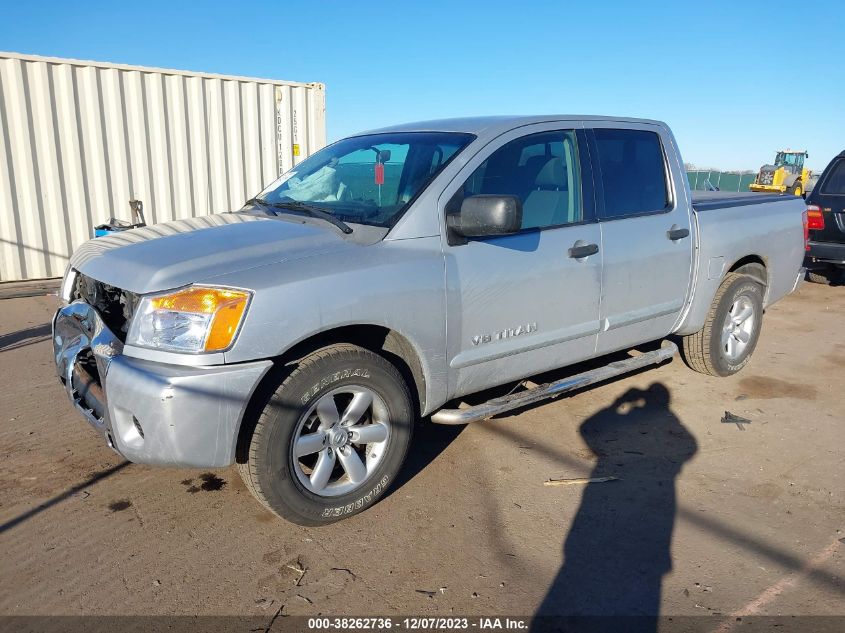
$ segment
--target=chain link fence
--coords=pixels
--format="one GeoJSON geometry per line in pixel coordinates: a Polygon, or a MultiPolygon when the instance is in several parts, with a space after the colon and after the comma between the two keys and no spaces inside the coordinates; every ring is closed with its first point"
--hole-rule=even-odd
{"type": "Polygon", "coordinates": [[[749,185],[754,182],[756,175],[754,172],[746,171],[740,172],[705,170],[686,171],[691,190],[696,191],[702,191],[714,188],[722,191],[739,192],[745,192],[749,191],[749,185]],[[708,181],[712,187],[708,187],[708,181]]]}

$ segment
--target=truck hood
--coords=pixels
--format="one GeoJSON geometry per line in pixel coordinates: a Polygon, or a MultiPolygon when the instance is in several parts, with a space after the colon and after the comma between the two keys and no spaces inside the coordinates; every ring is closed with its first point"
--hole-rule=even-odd
{"type": "Polygon", "coordinates": [[[242,213],[227,213],[180,220],[121,232],[91,240],[81,246],[71,258],[71,267],[92,278],[121,289],[141,294],[171,289],[220,275],[265,265],[301,258],[339,249],[361,247],[333,229],[288,218],[283,219],[242,213]]]}

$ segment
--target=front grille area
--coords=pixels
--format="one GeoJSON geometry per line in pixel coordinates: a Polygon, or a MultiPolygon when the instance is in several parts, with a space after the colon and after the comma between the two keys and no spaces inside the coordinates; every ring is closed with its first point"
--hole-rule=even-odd
{"type": "Polygon", "coordinates": [[[78,273],[75,281],[71,300],[81,300],[95,308],[106,325],[121,342],[125,342],[130,321],[138,302],[138,295],[109,285],[78,273]]]}
{"type": "Polygon", "coordinates": [[[105,398],[103,392],[103,386],[98,366],[92,351],[90,349],[78,355],[72,374],[72,387],[79,399],[97,420],[103,420],[105,413],[105,398]]]}
{"type": "Polygon", "coordinates": [[[758,183],[765,185],[771,185],[773,182],[774,172],[768,171],[761,171],[758,177],[758,183]]]}

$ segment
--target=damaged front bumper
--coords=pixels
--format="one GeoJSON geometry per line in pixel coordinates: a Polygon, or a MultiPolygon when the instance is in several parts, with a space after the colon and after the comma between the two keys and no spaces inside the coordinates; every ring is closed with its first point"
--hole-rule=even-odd
{"type": "Polygon", "coordinates": [[[80,300],[60,308],[53,320],[53,344],[57,372],[73,404],[110,447],[130,461],[140,463],[192,467],[221,467],[233,463],[238,430],[253,392],[272,364],[270,360],[231,365],[196,367],[166,364],[133,358],[123,354],[123,344],[109,329],[93,307],[80,300]]]}

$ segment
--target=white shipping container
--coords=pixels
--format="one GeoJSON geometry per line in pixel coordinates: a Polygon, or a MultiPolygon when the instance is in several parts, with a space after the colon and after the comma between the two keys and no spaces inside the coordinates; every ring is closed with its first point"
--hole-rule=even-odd
{"type": "Polygon", "coordinates": [[[93,235],[93,227],[113,217],[130,221],[129,199],[141,199],[148,224],[238,209],[274,179],[325,144],[325,86],[320,83],[301,83],[64,59],[0,52],[0,282],[61,276],[73,250],[93,235]]]}

